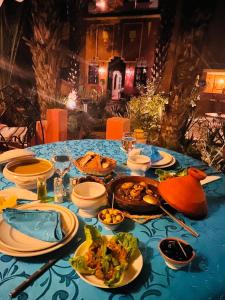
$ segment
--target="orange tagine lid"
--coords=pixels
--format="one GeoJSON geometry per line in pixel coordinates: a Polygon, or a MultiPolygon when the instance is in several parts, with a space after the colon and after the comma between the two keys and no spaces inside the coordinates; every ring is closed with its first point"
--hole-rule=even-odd
{"type": "Polygon", "coordinates": [[[162,197],[170,206],[174,208],[178,211],[191,218],[197,219],[201,219],[206,216],[208,211],[205,193],[201,185],[200,180],[203,180],[207,175],[202,171],[198,169],[194,168],[188,168],[188,175],[180,177],[169,178],[164,181],[160,182],[158,188],[159,192],[162,197]]]}

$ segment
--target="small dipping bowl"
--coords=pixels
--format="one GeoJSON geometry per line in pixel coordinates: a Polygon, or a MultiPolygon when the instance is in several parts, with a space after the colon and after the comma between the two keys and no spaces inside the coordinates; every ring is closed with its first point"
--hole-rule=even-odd
{"type": "Polygon", "coordinates": [[[177,238],[171,237],[160,240],[158,247],[160,252],[160,253],[164,259],[167,266],[171,268],[172,269],[177,270],[189,264],[195,257],[195,253],[193,249],[188,243],[183,240],[177,238]]]}
{"type": "Polygon", "coordinates": [[[103,224],[106,229],[111,230],[116,230],[124,220],[124,216],[123,212],[117,209],[113,208],[105,208],[98,213],[98,217],[99,221],[103,224]]]}
{"type": "Polygon", "coordinates": [[[104,185],[96,182],[90,182],[86,182],[80,183],[74,186],[73,192],[71,198],[73,202],[79,209],[79,215],[83,217],[96,217],[99,209],[104,206],[106,206],[108,202],[107,197],[106,189],[104,185]]]}
{"type": "Polygon", "coordinates": [[[149,169],[151,165],[151,161],[149,157],[144,155],[131,155],[133,156],[128,156],[127,163],[128,168],[131,170],[131,175],[136,176],[144,176],[145,172],[149,169]]]}

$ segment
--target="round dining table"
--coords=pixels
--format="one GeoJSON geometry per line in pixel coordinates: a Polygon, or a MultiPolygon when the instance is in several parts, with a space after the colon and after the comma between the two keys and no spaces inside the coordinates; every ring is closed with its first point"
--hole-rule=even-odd
{"type": "MultiPolygon", "coordinates": [[[[221,300],[225,298],[225,176],[218,172],[220,179],[203,185],[206,194],[208,205],[208,216],[201,220],[192,220],[177,212],[175,216],[179,218],[185,223],[199,233],[199,237],[194,237],[182,227],[176,223],[166,215],[143,223],[136,222],[129,218],[119,227],[120,231],[131,232],[139,241],[139,248],[143,257],[143,267],[137,278],[126,286],[115,288],[98,288],[82,280],[71,266],[69,262],[79,244],[84,241],[83,229],[85,224],[94,225],[103,234],[111,235],[117,233],[105,229],[97,218],[84,218],[79,215],[78,208],[68,199],[59,205],[65,206],[78,216],[79,224],[79,229],[72,242],[56,251],[39,257],[19,258],[0,253],[0,300],[10,299],[9,294],[16,287],[50,259],[58,256],[59,260],[15,298],[21,300],[67,300],[125,300],[166,299],[173,300],[221,300]],[[196,254],[195,259],[187,266],[178,270],[174,270],[168,267],[159,252],[158,247],[159,241],[167,237],[176,237],[187,241],[193,248],[196,254]]],[[[73,140],[29,147],[38,157],[49,159],[60,149],[67,149],[75,159],[83,155],[89,150],[116,159],[118,167],[115,172],[129,174],[129,170],[122,166],[126,160],[126,154],[121,150],[119,141],[86,139],[88,140],[73,140]]],[[[171,169],[193,166],[203,168],[209,174],[216,171],[200,161],[177,152],[161,148],[156,148],[169,153],[175,157],[177,163],[171,169]]],[[[13,183],[4,178],[1,172],[0,177],[0,190],[12,187],[13,183]]],[[[83,176],[73,165],[65,178],[83,176]]],[[[151,168],[145,175],[156,179],[155,170],[151,168]]],[[[52,178],[48,180],[48,191],[51,195],[53,187],[52,178]]],[[[147,152],[151,146],[137,144],[147,152]]]]}

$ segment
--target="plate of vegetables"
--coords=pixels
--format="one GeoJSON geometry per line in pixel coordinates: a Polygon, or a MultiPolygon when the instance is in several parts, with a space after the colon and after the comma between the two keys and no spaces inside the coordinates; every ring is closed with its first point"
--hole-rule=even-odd
{"type": "Polygon", "coordinates": [[[138,246],[138,240],[131,233],[121,232],[115,235],[103,235],[93,226],[86,224],[84,228],[86,239],[77,249],[73,258],[70,259],[70,263],[82,280],[94,286],[102,288],[117,288],[126,285],[131,282],[140,274],[143,264],[143,258],[138,246]]]}

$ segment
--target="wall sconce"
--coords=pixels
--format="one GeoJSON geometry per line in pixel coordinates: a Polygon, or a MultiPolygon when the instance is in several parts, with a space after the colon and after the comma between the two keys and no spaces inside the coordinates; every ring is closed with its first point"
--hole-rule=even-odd
{"type": "Polygon", "coordinates": [[[99,69],[99,75],[103,76],[106,72],[106,68],[104,66],[100,66],[99,69]]]}

